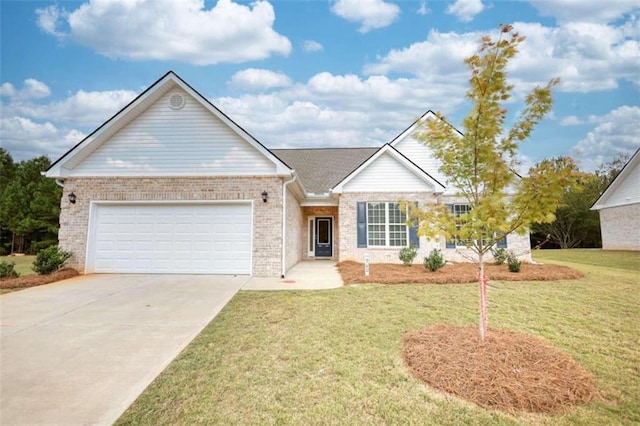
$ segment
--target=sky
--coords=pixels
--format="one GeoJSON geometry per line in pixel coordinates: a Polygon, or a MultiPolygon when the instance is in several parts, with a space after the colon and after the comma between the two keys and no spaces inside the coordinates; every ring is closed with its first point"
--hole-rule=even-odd
{"type": "Polygon", "coordinates": [[[488,1],[484,0],[411,1],[371,0],[251,0],[104,0],[47,2],[0,0],[0,143],[18,162],[46,154],[54,161],[171,69],[268,148],[377,147],[389,142],[427,110],[439,111],[457,128],[470,108],[465,99],[470,74],[463,61],[477,50],[482,35],[498,36],[500,24],[510,23],[526,39],[507,70],[515,92],[506,105],[511,123],[522,107],[527,92],[557,76],[562,81],[554,91],[554,109],[520,147],[519,154],[524,166],[555,156],[572,156],[586,172],[622,154],[632,154],[640,145],[640,6],[633,0],[571,0],[488,1]]]}

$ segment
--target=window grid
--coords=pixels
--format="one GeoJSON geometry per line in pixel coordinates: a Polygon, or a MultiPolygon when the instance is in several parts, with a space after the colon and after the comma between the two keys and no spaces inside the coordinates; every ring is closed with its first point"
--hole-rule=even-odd
{"type": "Polygon", "coordinates": [[[367,203],[367,238],[369,246],[392,247],[406,247],[408,238],[406,222],[406,213],[400,210],[398,203],[376,202],[378,203],[367,203]]]}
{"type": "MultiPolygon", "coordinates": [[[[453,214],[456,218],[465,214],[469,213],[471,210],[471,206],[467,204],[453,204],[453,214]]],[[[465,246],[473,244],[471,240],[463,240],[457,235],[454,236],[455,246],[465,246]]],[[[461,229],[464,223],[457,223],[456,226],[457,229],[461,229]]]]}

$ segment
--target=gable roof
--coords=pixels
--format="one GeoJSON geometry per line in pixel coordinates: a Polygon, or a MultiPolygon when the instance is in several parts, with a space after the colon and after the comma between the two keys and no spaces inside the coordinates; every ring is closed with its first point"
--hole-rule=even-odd
{"type": "Polygon", "coordinates": [[[310,149],[275,149],[271,151],[294,169],[308,192],[314,194],[328,194],[333,187],[380,149],[378,148],[314,148],[310,149]]]}
{"type": "MultiPolygon", "coordinates": [[[[593,205],[592,205],[591,210],[600,210],[604,208],[617,206],[626,204],[618,202],[609,203],[610,200],[619,188],[625,183],[627,178],[632,175],[634,171],[636,172],[635,176],[637,176],[640,165],[640,149],[639,147],[627,162],[618,174],[610,183],[593,205]]],[[[640,197],[640,181],[629,182],[629,186],[635,183],[635,194],[636,198],[635,203],[640,197]]]]}
{"type": "Polygon", "coordinates": [[[172,71],[169,71],[133,100],[99,127],[55,161],[44,174],[48,177],[63,177],[68,176],[71,169],[79,164],[105,142],[146,110],[164,95],[173,89],[178,88],[183,90],[197,101],[208,111],[220,120],[241,138],[252,146],[275,165],[276,174],[289,175],[294,171],[270,151],[256,139],[232,120],[176,74],[172,71]]]}
{"type": "Polygon", "coordinates": [[[345,185],[384,154],[388,153],[407,169],[424,181],[434,186],[436,193],[441,193],[446,189],[444,185],[423,170],[391,145],[390,144],[386,144],[363,163],[345,177],[337,184],[332,188],[332,192],[341,193],[345,185]]]}
{"type": "MultiPolygon", "coordinates": [[[[421,116],[417,119],[409,126],[402,132],[392,140],[389,144],[395,147],[398,143],[407,137],[414,133],[418,126],[425,121],[433,119],[438,119],[437,115],[431,110],[428,110],[421,116]]],[[[444,121],[450,126],[458,133],[462,136],[463,134],[462,132],[445,120],[444,121]]]]}

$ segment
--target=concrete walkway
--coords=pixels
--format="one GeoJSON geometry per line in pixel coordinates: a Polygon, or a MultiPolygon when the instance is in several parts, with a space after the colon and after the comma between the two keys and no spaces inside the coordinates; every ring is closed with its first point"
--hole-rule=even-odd
{"type": "Polygon", "coordinates": [[[242,290],[318,290],[339,288],[344,285],[342,279],[337,269],[335,261],[329,260],[306,260],[300,262],[288,271],[284,279],[278,278],[273,278],[253,277],[243,286],[242,290]]]}
{"type": "Polygon", "coordinates": [[[88,275],[0,296],[0,425],[111,425],[152,381],[213,318],[248,280],[249,276],[161,275],[88,275]]]}

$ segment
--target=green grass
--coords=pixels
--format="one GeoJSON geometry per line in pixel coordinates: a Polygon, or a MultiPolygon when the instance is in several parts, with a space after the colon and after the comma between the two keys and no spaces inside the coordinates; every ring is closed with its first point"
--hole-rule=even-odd
{"type": "MultiPolygon", "coordinates": [[[[571,281],[524,283],[493,282],[489,291],[490,326],[524,331],[543,338],[570,355],[592,373],[605,399],[561,414],[549,415],[520,414],[516,416],[485,410],[464,401],[435,392],[408,375],[401,357],[401,340],[404,333],[439,323],[475,323],[477,302],[476,285],[363,285],[322,292],[240,292],[164,372],[160,375],[119,420],[117,424],[268,424],[354,425],[385,424],[419,425],[502,424],[568,425],[640,424],[640,307],[640,293],[637,270],[616,269],[607,261],[607,268],[582,263],[576,266],[587,274],[584,279],[571,281]]],[[[556,257],[569,263],[564,252],[555,251],[543,256],[546,263],[556,257]]]]}
{"type": "Polygon", "coordinates": [[[568,250],[538,250],[533,253],[533,258],[537,261],[545,262],[550,261],[566,262],[583,265],[588,265],[610,267],[618,269],[622,269],[640,271],[640,252],[624,251],[604,251],[600,249],[572,249],[568,250]]]}
{"type": "Polygon", "coordinates": [[[0,256],[0,262],[5,261],[11,263],[15,263],[15,269],[21,276],[35,274],[32,268],[32,264],[36,257],[32,255],[26,255],[24,256],[0,256]]]}

